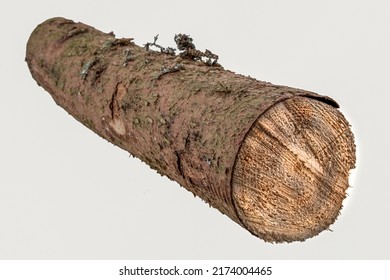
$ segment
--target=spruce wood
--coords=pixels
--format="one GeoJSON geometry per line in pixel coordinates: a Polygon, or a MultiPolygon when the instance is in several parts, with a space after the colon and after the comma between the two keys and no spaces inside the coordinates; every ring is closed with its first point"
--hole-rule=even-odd
{"type": "Polygon", "coordinates": [[[61,18],[52,18],[39,25],[32,33],[27,44],[26,59],[33,78],[52,96],[56,103],[78,120],[97,134],[139,158],[161,174],[175,181],[257,236],[269,242],[289,242],[309,238],[328,228],[335,220],[341,208],[348,184],[349,171],[355,165],[355,148],[353,136],[348,123],[338,109],[337,103],[330,98],[307,91],[263,82],[226,70],[218,64],[209,64],[188,55],[174,55],[137,46],[131,39],[116,39],[113,33],[104,33],[84,24],[61,18]]]}

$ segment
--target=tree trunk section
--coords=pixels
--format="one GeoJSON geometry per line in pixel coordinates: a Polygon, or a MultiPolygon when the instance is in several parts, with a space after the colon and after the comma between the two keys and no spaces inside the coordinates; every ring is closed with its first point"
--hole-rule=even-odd
{"type": "Polygon", "coordinates": [[[139,158],[161,174],[175,181],[257,236],[269,242],[278,242],[302,240],[311,237],[328,228],[335,220],[341,208],[348,184],[349,171],[355,165],[355,149],[353,136],[348,123],[339,111],[337,103],[330,98],[306,91],[259,81],[228,71],[217,65],[211,65],[189,57],[147,50],[134,44],[131,39],[116,39],[112,33],[106,34],[84,24],[61,18],[53,18],[39,25],[30,36],[27,46],[26,60],[34,79],[51,94],[56,103],[97,134],[139,158]]]}

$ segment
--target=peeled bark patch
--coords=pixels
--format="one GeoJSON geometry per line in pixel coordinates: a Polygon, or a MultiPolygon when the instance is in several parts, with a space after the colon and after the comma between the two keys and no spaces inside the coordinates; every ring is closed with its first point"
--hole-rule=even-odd
{"type": "Polygon", "coordinates": [[[187,57],[174,55],[170,52],[155,52],[135,45],[131,39],[116,39],[112,33],[106,34],[86,25],[61,18],[53,18],[39,25],[30,36],[27,46],[26,60],[34,79],[51,94],[56,103],[97,134],[141,159],[158,172],[175,181],[257,236],[272,242],[303,240],[329,227],[337,217],[348,185],[348,175],[355,162],[355,148],[352,133],[346,120],[337,109],[337,103],[330,98],[306,91],[259,81],[225,70],[216,63],[207,63],[193,59],[198,50],[189,49],[187,57]]]}

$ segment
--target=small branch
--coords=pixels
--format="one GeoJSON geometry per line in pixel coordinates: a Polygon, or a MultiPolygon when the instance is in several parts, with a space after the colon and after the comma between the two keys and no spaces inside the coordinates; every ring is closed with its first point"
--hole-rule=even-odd
{"type": "Polygon", "coordinates": [[[183,34],[177,34],[174,38],[175,41],[179,50],[184,52],[179,53],[183,57],[184,57],[188,58],[192,60],[196,60],[205,62],[207,65],[212,66],[217,64],[218,59],[218,55],[217,55],[206,49],[205,52],[196,49],[195,45],[193,44],[193,40],[189,35],[183,34]]]}
{"type": "Polygon", "coordinates": [[[183,34],[176,34],[174,37],[175,43],[176,41],[177,46],[180,51],[191,49],[196,49],[195,45],[193,44],[193,40],[189,35],[183,34]]]}
{"type": "MultiPolygon", "coordinates": [[[[209,66],[213,66],[218,65],[217,63],[218,59],[218,55],[217,55],[206,49],[205,52],[196,49],[195,44],[194,46],[193,39],[188,35],[179,33],[174,36],[174,40],[176,44],[179,51],[183,51],[179,55],[184,58],[186,58],[197,61],[202,61],[209,66]]],[[[166,54],[175,56],[176,49],[169,47],[165,48],[158,44],[157,43],[158,37],[158,33],[154,38],[153,42],[149,42],[143,45],[148,52],[150,49],[150,47],[155,47],[159,49],[161,53],[165,53],[166,54]]]]}
{"type": "Polygon", "coordinates": [[[153,46],[159,49],[161,53],[164,53],[170,55],[176,55],[175,51],[177,51],[173,48],[169,47],[165,48],[160,45],[156,43],[159,35],[157,34],[158,35],[154,36],[154,41],[151,43],[149,42],[144,45],[145,49],[148,51],[149,51],[151,46],[153,46]]]}

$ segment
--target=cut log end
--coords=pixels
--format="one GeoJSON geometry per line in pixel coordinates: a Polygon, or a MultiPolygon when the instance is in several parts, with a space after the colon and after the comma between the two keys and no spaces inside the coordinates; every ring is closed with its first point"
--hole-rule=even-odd
{"type": "Polygon", "coordinates": [[[276,104],[259,117],[248,133],[237,156],[232,181],[233,202],[238,215],[243,225],[253,234],[269,242],[281,242],[302,241],[318,234],[329,227],[336,219],[340,211],[349,186],[348,179],[350,169],[354,168],[355,162],[355,148],[353,136],[348,123],[342,114],[335,108],[322,102],[313,99],[302,97],[294,97],[276,104]]]}

